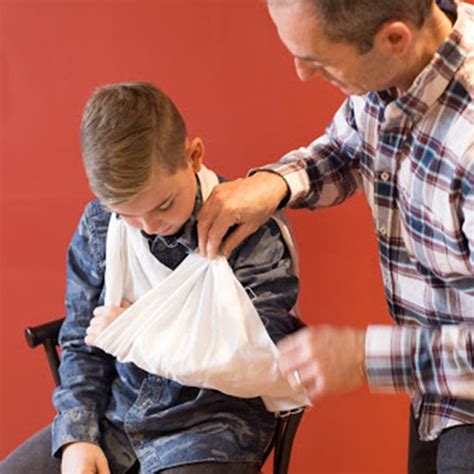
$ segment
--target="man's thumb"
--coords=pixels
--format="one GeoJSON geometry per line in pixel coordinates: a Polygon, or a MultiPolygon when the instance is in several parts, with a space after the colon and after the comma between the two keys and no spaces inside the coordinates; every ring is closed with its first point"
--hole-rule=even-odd
{"type": "Polygon", "coordinates": [[[108,462],[105,456],[101,456],[96,460],[97,466],[97,474],[111,474],[109,469],[108,462]]]}

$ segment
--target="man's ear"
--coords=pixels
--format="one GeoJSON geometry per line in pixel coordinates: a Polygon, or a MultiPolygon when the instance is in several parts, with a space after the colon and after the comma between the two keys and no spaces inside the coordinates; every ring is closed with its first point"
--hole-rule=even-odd
{"type": "Polygon", "coordinates": [[[397,57],[402,58],[406,56],[412,46],[413,38],[413,27],[408,23],[401,21],[393,21],[385,24],[379,29],[374,38],[374,49],[387,55],[397,56],[397,57]]]}
{"type": "Polygon", "coordinates": [[[197,137],[192,140],[187,142],[187,148],[186,152],[189,159],[190,159],[193,170],[195,173],[199,172],[201,168],[204,155],[204,145],[202,139],[199,137],[197,137]]]}

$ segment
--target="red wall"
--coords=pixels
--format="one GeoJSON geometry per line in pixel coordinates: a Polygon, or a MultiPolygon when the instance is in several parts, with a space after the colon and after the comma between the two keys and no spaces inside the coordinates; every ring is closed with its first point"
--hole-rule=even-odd
{"type": "MultiPolygon", "coordinates": [[[[78,140],[78,129],[82,106],[96,84],[130,80],[145,80],[155,82],[172,96],[186,118],[191,133],[203,136],[207,149],[207,164],[231,178],[244,174],[248,168],[275,159],[293,147],[304,144],[321,133],[343,96],[320,80],[304,85],[296,79],[291,59],[278,40],[263,3],[257,0],[153,0],[77,0],[73,2],[34,0],[23,2],[4,0],[0,5],[1,89],[0,123],[1,137],[0,207],[1,375],[1,458],[29,434],[50,422],[53,412],[50,399],[52,384],[42,352],[28,349],[22,335],[23,328],[63,315],[64,267],[66,246],[84,206],[91,196],[82,170],[78,140]]],[[[302,257],[301,309],[307,323],[329,322],[340,325],[389,322],[380,277],[371,220],[363,196],[358,196],[339,208],[311,213],[307,211],[291,212],[302,257]]],[[[297,439],[292,466],[293,473],[401,473],[405,471],[407,402],[405,396],[371,395],[365,390],[321,401],[305,417],[297,439]]]]}

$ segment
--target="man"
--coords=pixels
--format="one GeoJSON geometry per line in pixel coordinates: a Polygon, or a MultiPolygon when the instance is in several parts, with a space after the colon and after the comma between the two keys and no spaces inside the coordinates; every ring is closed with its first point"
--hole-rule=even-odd
{"type": "Polygon", "coordinates": [[[262,168],[248,178],[219,186],[201,210],[199,218],[200,251],[213,258],[230,226],[236,226],[220,247],[225,256],[280,206],[315,208],[340,204],[362,186],[367,195],[376,227],[384,284],[390,311],[397,326],[369,326],[366,331],[328,326],[305,329],[281,342],[281,370],[292,380],[302,384],[313,398],[354,388],[366,382],[373,388],[408,392],[412,398],[409,470],[414,473],[474,472],[474,109],[474,8],[466,4],[428,0],[269,0],[269,11],[281,39],[293,56],[298,77],[305,81],[320,74],[349,95],[325,134],[306,147],[290,153],[278,163],[262,168]]]}

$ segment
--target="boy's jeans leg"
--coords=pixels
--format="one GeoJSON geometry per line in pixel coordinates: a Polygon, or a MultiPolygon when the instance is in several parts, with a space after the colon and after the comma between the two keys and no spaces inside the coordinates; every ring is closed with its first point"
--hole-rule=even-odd
{"type": "Polygon", "coordinates": [[[60,474],[60,460],[51,456],[51,427],[50,425],[27,440],[15,450],[0,463],[0,474],[26,474],[37,473],[60,474]]]}

